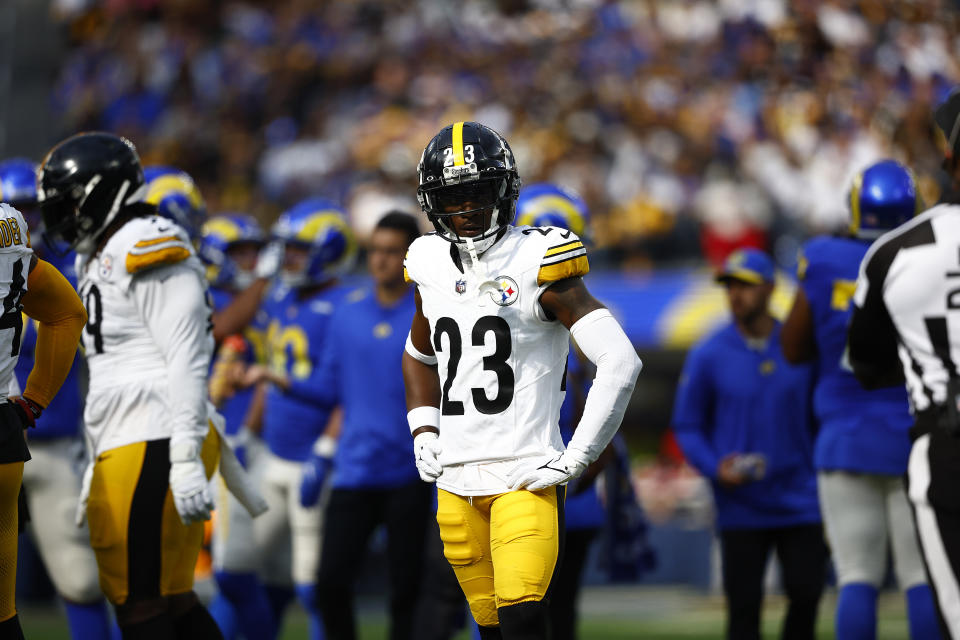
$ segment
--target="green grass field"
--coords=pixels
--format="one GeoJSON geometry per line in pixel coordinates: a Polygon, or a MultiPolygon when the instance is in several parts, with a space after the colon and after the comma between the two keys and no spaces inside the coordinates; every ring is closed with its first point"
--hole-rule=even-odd
{"type": "MultiPolygon", "coordinates": [[[[579,637],[583,640],[622,640],[642,638],[661,640],[697,640],[723,637],[723,602],[721,597],[683,589],[652,587],[597,587],[587,589],[584,596],[579,637]]],[[[68,636],[62,612],[52,607],[25,607],[20,611],[26,637],[30,640],[66,639],[68,636]]],[[[899,594],[888,592],[881,597],[878,637],[887,640],[906,640],[908,636],[904,606],[899,594]]],[[[361,640],[384,640],[387,636],[382,602],[375,600],[361,600],[361,640]]],[[[768,596],[765,603],[764,620],[764,638],[777,638],[785,603],[781,596],[768,596]]],[[[832,621],[835,604],[835,593],[829,592],[822,602],[818,628],[818,639],[833,639],[832,621]]],[[[287,618],[281,639],[298,640],[307,638],[305,617],[299,609],[292,608],[287,618]]],[[[456,640],[468,640],[470,635],[463,631],[456,640]]]]}

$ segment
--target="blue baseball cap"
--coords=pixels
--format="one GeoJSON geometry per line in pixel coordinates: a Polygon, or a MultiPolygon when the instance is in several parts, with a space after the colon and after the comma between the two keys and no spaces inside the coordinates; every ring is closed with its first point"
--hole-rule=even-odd
{"type": "Polygon", "coordinates": [[[737,250],[730,254],[726,260],[721,270],[715,277],[716,282],[724,283],[730,280],[736,280],[751,284],[773,283],[775,275],[775,268],[772,259],[764,252],[757,249],[748,248],[737,250]]]}

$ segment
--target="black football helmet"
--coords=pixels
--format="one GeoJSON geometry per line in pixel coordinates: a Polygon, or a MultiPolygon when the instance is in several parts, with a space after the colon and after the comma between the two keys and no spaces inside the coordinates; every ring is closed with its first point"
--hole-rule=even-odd
{"type": "Polygon", "coordinates": [[[419,180],[418,199],[422,209],[434,226],[439,235],[449,241],[481,253],[501,238],[501,231],[513,222],[521,183],[510,146],[500,134],[485,125],[473,122],[458,122],[444,128],[429,142],[422,155],[418,168],[419,180]],[[452,216],[472,213],[490,210],[489,224],[479,235],[472,237],[459,236],[450,220],[452,216]],[[468,210],[463,207],[468,203],[473,204],[468,210]]]}
{"type": "Polygon", "coordinates": [[[60,240],[71,248],[86,253],[93,250],[96,239],[125,206],[142,200],[145,193],[144,173],[134,145],[125,138],[104,132],[90,132],[75,135],[57,144],[46,156],[37,171],[38,202],[40,206],[45,228],[45,233],[51,243],[60,240]]]}

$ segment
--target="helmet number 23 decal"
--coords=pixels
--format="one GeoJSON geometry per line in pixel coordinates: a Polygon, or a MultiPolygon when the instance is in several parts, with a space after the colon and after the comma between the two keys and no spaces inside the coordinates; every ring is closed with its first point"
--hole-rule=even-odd
{"type": "MultiPolygon", "coordinates": [[[[497,316],[483,316],[477,320],[471,332],[471,342],[474,347],[485,347],[488,333],[493,333],[495,349],[493,354],[483,357],[483,369],[495,373],[497,380],[497,392],[494,398],[488,398],[484,388],[474,388],[470,390],[475,408],[482,414],[497,414],[507,409],[513,400],[515,375],[508,362],[512,349],[511,335],[509,326],[504,318],[497,316]]],[[[449,353],[446,380],[442,383],[441,415],[464,415],[464,405],[462,401],[450,399],[449,394],[457,373],[459,361],[462,354],[462,340],[460,328],[455,320],[449,317],[441,317],[436,321],[433,339],[435,351],[442,352],[442,335],[446,334],[449,353]]]]}
{"type": "MultiPolygon", "coordinates": [[[[475,158],[474,151],[474,145],[470,144],[463,145],[463,163],[468,164],[474,162],[475,158]]],[[[455,159],[453,147],[447,147],[443,149],[444,161],[443,167],[449,167],[455,165],[455,159]]]]}

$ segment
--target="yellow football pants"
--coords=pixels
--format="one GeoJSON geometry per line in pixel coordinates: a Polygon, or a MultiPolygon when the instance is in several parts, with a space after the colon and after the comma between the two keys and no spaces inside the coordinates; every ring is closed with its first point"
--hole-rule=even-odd
{"type": "Polygon", "coordinates": [[[15,597],[15,588],[17,561],[18,523],[18,497],[21,485],[24,465],[23,461],[0,464],[0,622],[8,620],[16,614],[15,597]]]}
{"type": "MultiPolygon", "coordinates": [[[[111,604],[122,605],[130,599],[139,600],[184,593],[192,590],[194,570],[204,535],[204,525],[201,521],[184,526],[177,512],[168,485],[169,467],[169,439],[131,444],[104,452],[96,459],[87,510],[91,543],[97,559],[101,588],[111,604]]],[[[209,478],[216,467],[219,453],[219,436],[212,428],[203,444],[201,455],[209,478]]]]}
{"type": "Polygon", "coordinates": [[[445,556],[453,568],[477,623],[483,626],[499,625],[497,607],[545,599],[557,566],[564,528],[562,521],[564,487],[559,486],[533,492],[523,490],[488,496],[464,497],[439,489],[437,517],[445,556]]]}

